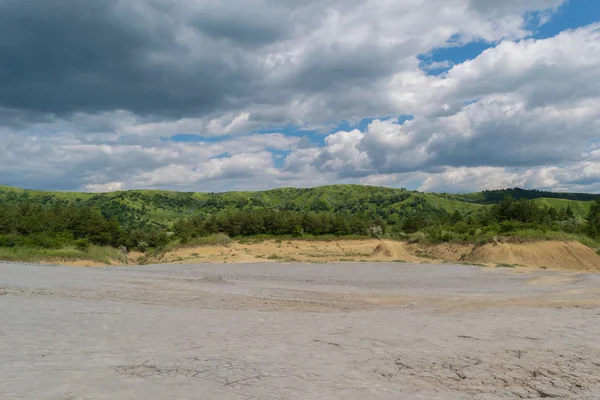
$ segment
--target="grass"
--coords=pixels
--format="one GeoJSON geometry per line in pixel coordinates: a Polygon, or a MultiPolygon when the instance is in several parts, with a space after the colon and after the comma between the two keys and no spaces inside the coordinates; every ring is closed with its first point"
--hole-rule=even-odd
{"type": "Polygon", "coordinates": [[[266,258],[269,260],[273,260],[285,262],[299,262],[299,260],[293,257],[283,256],[281,256],[276,254],[272,254],[268,257],[266,258]]]}
{"type": "Polygon", "coordinates": [[[582,218],[586,218],[592,205],[595,201],[585,201],[564,199],[552,198],[540,198],[533,201],[539,205],[545,205],[549,207],[553,207],[557,209],[561,209],[570,206],[575,215],[578,215],[582,218]]]}
{"type": "Polygon", "coordinates": [[[206,247],[215,246],[221,246],[226,247],[233,243],[233,240],[228,236],[224,234],[217,234],[204,237],[193,238],[185,243],[181,243],[180,241],[175,241],[171,242],[164,246],[160,248],[155,249],[153,252],[149,252],[152,256],[156,256],[162,254],[182,248],[206,247]]]}
{"type": "Polygon", "coordinates": [[[513,268],[513,269],[517,267],[518,266],[514,264],[510,264],[502,263],[496,265],[496,268],[513,268]]]}
{"type": "Polygon", "coordinates": [[[327,242],[345,240],[367,240],[374,239],[370,236],[362,235],[344,235],[340,236],[334,235],[318,235],[320,236],[310,235],[295,236],[291,235],[263,235],[258,235],[240,238],[236,239],[239,244],[257,244],[269,241],[273,241],[279,244],[286,242],[286,244],[293,244],[293,241],[322,241],[327,242]]]}
{"type": "Polygon", "coordinates": [[[124,263],[128,261],[126,256],[119,250],[111,247],[91,246],[85,250],[81,250],[74,247],[65,247],[61,249],[48,249],[24,247],[0,247],[0,259],[5,261],[24,262],[61,261],[84,260],[89,261],[93,261],[109,265],[114,260],[124,263]]]}
{"type": "Polygon", "coordinates": [[[599,244],[593,239],[583,234],[575,234],[557,231],[546,231],[539,229],[525,229],[502,234],[492,233],[485,234],[478,238],[476,244],[483,244],[490,243],[497,239],[511,243],[524,243],[538,241],[575,241],[592,248],[598,248],[599,244]]]}
{"type": "Polygon", "coordinates": [[[441,241],[431,237],[427,232],[420,231],[409,235],[407,242],[411,244],[431,245],[447,243],[457,243],[461,244],[468,243],[480,246],[490,243],[498,242],[515,243],[523,243],[539,241],[575,241],[594,249],[600,248],[600,243],[586,235],[566,232],[540,229],[518,229],[511,232],[505,232],[501,233],[495,230],[484,232],[478,230],[476,234],[471,236],[452,233],[448,233],[448,240],[441,241]]]}
{"type": "Polygon", "coordinates": [[[233,241],[229,236],[222,234],[213,235],[204,237],[195,238],[191,240],[184,244],[179,244],[178,248],[179,247],[195,247],[222,246],[226,247],[230,245],[233,241]]]}

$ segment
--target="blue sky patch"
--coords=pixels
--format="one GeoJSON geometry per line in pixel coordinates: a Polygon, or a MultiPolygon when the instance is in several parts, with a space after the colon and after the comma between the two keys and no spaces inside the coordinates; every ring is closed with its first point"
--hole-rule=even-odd
{"type": "Polygon", "coordinates": [[[553,14],[548,22],[534,30],[535,31],[533,37],[539,39],[553,37],[563,31],[579,27],[588,25],[592,23],[600,21],[600,1],[596,0],[570,0],[560,7],[557,12],[553,14]]]}
{"type": "Polygon", "coordinates": [[[495,44],[481,41],[472,42],[459,46],[454,46],[437,48],[427,54],[420,55],[421,67],[431,75],[439,75],[448,71],[454,64],[458,64],[468,60],[476,58],[479,55],[485,50],[494,46],[495,44]],[[444,62],[448,62],[448,66],[440,68],[428,68],[428,66],[434,63],[438,64],[444,62]]]}

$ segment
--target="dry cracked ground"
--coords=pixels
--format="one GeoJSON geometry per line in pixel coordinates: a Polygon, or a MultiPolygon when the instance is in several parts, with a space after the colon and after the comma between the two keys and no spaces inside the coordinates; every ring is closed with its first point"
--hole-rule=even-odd
{"type": "Polygon", "coordinates": [[[361,263],[357,264],[237,264],[167,265],[90,268],[12,264],[0,264],[0,399],[362,399],[514,399],[519,398],[600,399],[600,275],[446,265],[361,263]]]}

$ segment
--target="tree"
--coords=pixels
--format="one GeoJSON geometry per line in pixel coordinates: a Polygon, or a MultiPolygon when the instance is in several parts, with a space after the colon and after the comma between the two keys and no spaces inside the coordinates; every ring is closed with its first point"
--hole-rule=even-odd
{"type": "Polygon", "coordinates": [[[598,237],[600,234],[600,199],[597,199],[590,208],[587,218],[587,223],[586,230],[589,236],[594,237],[598,237]]]}

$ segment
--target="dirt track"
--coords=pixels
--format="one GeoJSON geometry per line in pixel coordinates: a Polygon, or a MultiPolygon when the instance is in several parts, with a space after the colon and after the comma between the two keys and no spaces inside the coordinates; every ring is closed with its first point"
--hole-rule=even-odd
{"type": "Polygon", "coordinates": [[[520,273],[516,270],[447,265],[363,264],[217,264],[94,268],[0,264],[0,399],[461,399],[548,398],[600,400],[600,275],[550,272],[520,273]]]}

